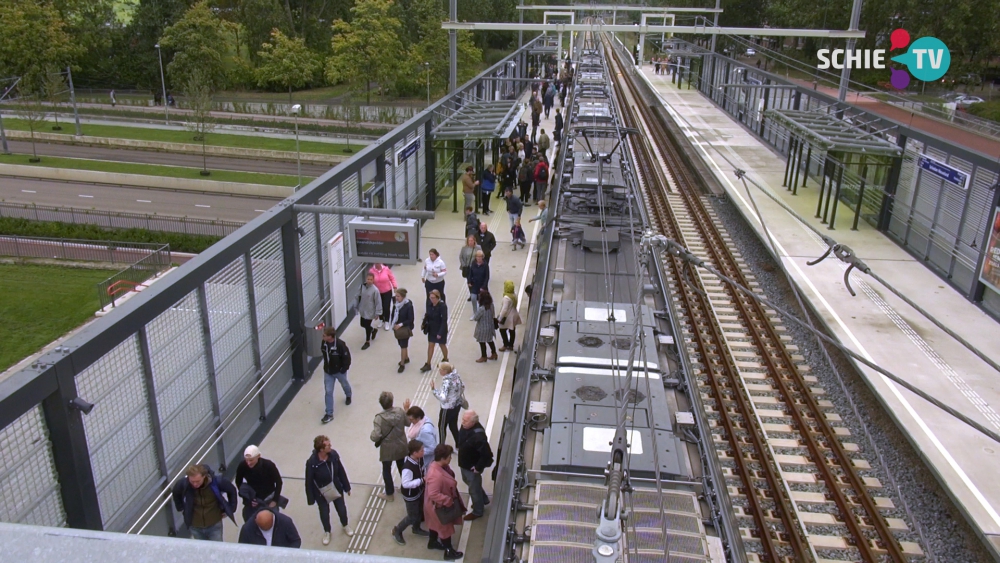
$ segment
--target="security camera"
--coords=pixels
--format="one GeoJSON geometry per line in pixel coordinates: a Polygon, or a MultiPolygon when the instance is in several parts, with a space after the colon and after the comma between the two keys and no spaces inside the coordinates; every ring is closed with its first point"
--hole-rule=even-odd
{"type": "Polygon", "coordinates": [[[89,415],[95,406],[93,403],[88,402],[80,397],[75,397],[77,398],[72,399],[69,404],[71,408],[81,411],[85,415],[89,415]]]}

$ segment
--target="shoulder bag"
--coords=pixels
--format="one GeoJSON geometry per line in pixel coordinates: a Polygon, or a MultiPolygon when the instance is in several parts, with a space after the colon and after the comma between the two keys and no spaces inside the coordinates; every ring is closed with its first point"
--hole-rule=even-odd
{"type": "Polygon", "coordinates": [[[401,326],[403,327],[393,329],[394,333],[394,337],[398,340],[401,340],[411,338],[413,334],[412,330],[406,326],[401,326]]]}
{"type": "Polygon", "coordinates": [[[447,524],[452,522],[459,518],[464,514],[464,510],[459,502],[455,501],[449,506],[435,507],[435,514],[440,522],[443,524],[447,524]]]}
{"type": "MultiPolygon", "coordinates": [[[[320,487],[314,479],[314,483],[317,487],[324,498],[329,502],[333,502],[343,496],[341,494],[337,489],[332,479],[328,485],[320,487]]],[[[332,463],[327,462],[327,464],[330,468],[332,478],[334,475],[334,471],[332,463]]]]}

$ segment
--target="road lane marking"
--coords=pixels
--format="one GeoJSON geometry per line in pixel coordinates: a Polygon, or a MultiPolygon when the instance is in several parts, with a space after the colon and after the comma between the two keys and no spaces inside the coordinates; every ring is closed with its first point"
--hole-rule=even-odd
{"type": "Polygon", "coordinates": [[[198,207],[203,208],[208,208],[212,207],[210,205],[197,204],[194,206],[198,207]]]}
{"type": "Polygon", "coordinates": [[[149,200],[143,200],[139,199],[141,200],[135,200],[138,202],[147,203],[151,203],[151,201],[149,200]]]}
{"type": "Polygon", "coordinates": [[[267,212],[266,210],[256,209],[253,211],[261,213],[267,212]]]}
{"type": "Polygon", "coordinates": [[[23,189],[21,191],[24,193],[38,193],[34,190],[31,190],[23,189]]]}
{"type": "Polygon", "coordinates": [[[92,198],[95,196],[89,195],[82,195],[82,194],[78,196],[82,198],[92,198]]]}

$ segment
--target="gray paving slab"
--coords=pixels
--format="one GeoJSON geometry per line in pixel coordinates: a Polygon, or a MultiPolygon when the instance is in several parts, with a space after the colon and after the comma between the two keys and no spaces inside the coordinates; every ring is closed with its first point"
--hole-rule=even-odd
{"type": "MultiPolygon", "coordinates": [[[[838,212],[840,227],[830,232],[814,218],[818,189],[814,182],[794,196],[782,187],[784,160],[695,90],[679,90],[665,78],[644,71],[645,77],[719,179],[731,199],[758,232],[764,230],[752,211],[751,196],[758,206],[770,233],[777,240],[781,259],[803,291],[841,341],[860,354],[912,382],[991,428],[1000,429],[1000,418],[994,408],[1000,404],[1000,389],[995,371],[977,357],[885,289],[857,274],[851,280],[859,296],[851,298],[842,281],[845,265],[832,259],[811,267],[804,264],[826,251],[821,240],[752,184],[749,196],[732,171],[737,165],[812,224],[852,248],[873,270],[995,360],[1000,359],[997,324],[903,249],[869,225],[862,223],[857,232],[849,229],[853,211],[842,205],[838,212]],[[722,141],[705,142],[716,134],[722,141]]],[[[860,366],[861,371],[926,462],[978,532],[996,547],[995,535],[1000,534],[1000,488],[995,469],[1000,461],[1000,445],[866,367],[860,366]]]]}

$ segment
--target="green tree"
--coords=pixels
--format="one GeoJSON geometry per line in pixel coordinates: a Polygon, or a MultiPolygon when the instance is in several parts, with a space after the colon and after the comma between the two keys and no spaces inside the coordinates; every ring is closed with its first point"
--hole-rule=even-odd
{"type": "MultiPolygon", "coordinates": [[[[407,75],[412,85],[409,94],[414,94],[423,89],[425,82],[424,63],[429,61],[431,89],[436,92],[444,92],[447,88],[450,62],[448,31],[441,28],[441,22],[447,19],[442,5],[436,0],[413,0],[414,25],[418,28],[418,42],[410,48],[410,55],[407,75]]],[[[466,31],[460,31],[457,36],[458,72],[458,84],[462,84],[475,76],[479,71],[479,65],[482,61],[482,51],[475,43],[472,34],[466,31]]]]}
{"type": "Polygon", "coordinates": [[[79,83],[98,83],[102,85],[116,83],[116,66],[111,64],[113,39],[125,28],[115,15],[116,0],[52,0],[52,4],[58,11],[66,24],[66,29],[81,50],[74,62],[74,80],[79,83]]]}
{"type": "Polygon", "coordinates": [[[57,10],[51,4],[30,0],[5,0],[0,3],[0,77],[21,76],[21,87],[34,92],[41,92],[48,68],[63,68],[69,64],[79,51],[57,10]]]}
{"type": "Polygon", "coordinates": [[[263,44],[258,54],[261,63],[256,72],[256,78],[259,86],[263,87],[278,86],[289,91],[289,104],[292,104],[292,94],[293,88],[301,88],[311,81],[320,69],[320,64],[317,58],[306,46],[304,40],[300,38],[289,38],[279,30],[275,29],[271,35],[271,42],[263,44]]]}
{"type": "Polygon", "coordinates": [[[207,0],[202,0],[186,11],[181,19],[166,29],[160,39],[160,46],[173,52],[173,56],[167,67],[167,72],[173,82],[181,85],[185,90],[195,78],[206,84],[210,91],[216,91],[224,85],[226,74],[225,57],[227,42],[227,33],[226,24],[216,16],[210,8],[207,0]]]}
{"type": "Polygon", "coordinates": [[[346,82],[356,87],[359,83],[364,85],[367,103],[370,103],[370,87],[373,80],[384,90],[392,86],[403,55],[403,47],[399,38],[402,26],[399,20],[391,16],[392,0],[358,0],[351,10],[353,20],[349,23],[339,19],[333,23],[332,56],[327,60],[326,77],[331,82],[346,82]]]}
{"type": "Polygon", "coordinates": [[[60,70],[56,69],[50,69],[46,76],[43,88],[46,101],[52,106],[55,123],[52,129],[57,131],[62,129],[58,121],[59,111],[59,104],[64,93],[68,91],[68,87],[60,70]]]}
{"type": "Polygon", "coordinates": [[[264,43],[268,42],[274,29],[279,29],[284,33],[288,32],[289,28],[278,0],[239,0],[236,10],[236,20],[242,28],[243,39],[247,47],[250,61],[255,65],[260,63],[259,50],[264,43]]]}
{"type": "Polygon", "coordinates": [[[195,69],[188,76],[183,88],[186,104],[191,111],[187,124],[187,128],[195,133],[194,140],[201,142],[203,151],[203,170],[199,173],[204,176],[210,175],[207,165],[207,135],[216,128],[211,114],[213,97],[212,81],[208,74],[199,69],[195,69]]]}
{"type": "MultiPolygon", "coordinates": [[[[165,29],[180,19],[189,7],[187,0],[141,0],[127,26],[120,30],[112,30],[112,42],[110,63],[116,82],[123,85],[127,84],[150,90],[159,90],[161,81],[157,51],[155,45],[159,43],[165,29]]],[[[163,51],[164,63],[170,62],[169,52],[163,51]]]]}

